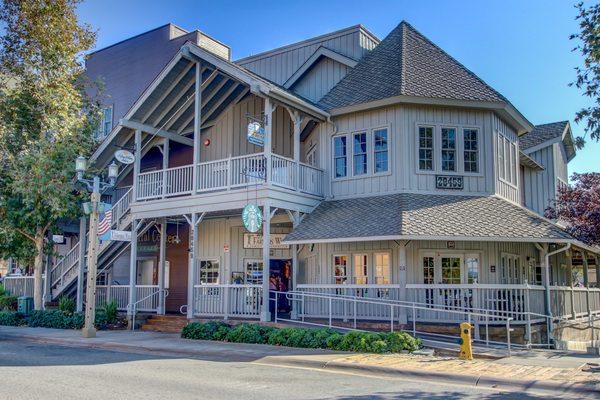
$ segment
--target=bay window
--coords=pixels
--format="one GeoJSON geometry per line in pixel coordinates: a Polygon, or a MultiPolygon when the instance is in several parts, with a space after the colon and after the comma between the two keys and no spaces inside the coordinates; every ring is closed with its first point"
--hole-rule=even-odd
{"type": "Polygon", "coordinates": [[[425,171],[430,171],[434,169],[433,162],[433,156],[434,138],[433,127],[419,127],[419,169],[425,171]]]}
{"type": "Polygon", "coordinates": [[[347,174],[347,136],[339,136],[334,138],[334,164],[335,176],[336,178],[345,177],[347,174]]]}
{"type": "Polygon", "coordinates": [[[477,129],[467,129],[463,129],[463,134],[464,148],[463,152],[464,162],[464,172],[471,172],[475,173],[479,172],[478,165],[478,156],[479,148],[478,137],[478,133],[477,129]]]}
{"type": "Polygon", "coordinates": [[[388,129],[379,129],[374,131],[374,149],[375,173],[387,172],[389,167],[388,166],[388,129]]]}
{"type": "Polygon", "coordinates": [[[362,175],[367,174],[367,135],[365,131],[360,133],[355,133],[353,136],[353,172],[354,176],[362,175]]]}
{"type": "Polygon", "coordinates": [[[456,128],[441,128],[441,167],[443,171],[456,171],[456,128]]]}

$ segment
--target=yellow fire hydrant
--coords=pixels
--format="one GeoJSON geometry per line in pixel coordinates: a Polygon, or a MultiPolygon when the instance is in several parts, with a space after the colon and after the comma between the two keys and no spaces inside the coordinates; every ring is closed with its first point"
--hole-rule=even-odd
{"type": "Polygon", "coordinates": [[[473,360],[472,346],[471,335],[471,324],[467,323],[468,322],[464,322],[460,324],[460,351],[459,358],[466,360],[473,360]]]}

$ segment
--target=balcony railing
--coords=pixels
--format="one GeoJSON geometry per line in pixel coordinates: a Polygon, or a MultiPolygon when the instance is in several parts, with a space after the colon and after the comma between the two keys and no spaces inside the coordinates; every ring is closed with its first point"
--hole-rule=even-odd
{"type": "MultiPolygon", "coordinates": [[[[199,163],[197,167],[197,182],[196,189],[197,193],[234,189],[265,183],[291,190],[318,196],[324,196],[324,171],[306,164],[298,163],[291,159],[277,155],[271,155],[268,161],[264,154],[261,153],[199,163]]],[[[193,164],[169,169],[142,173],[138,175],[137,184],[137,200],[148,200],[189,195],[194,193],[194,177],[193,164]]]]}

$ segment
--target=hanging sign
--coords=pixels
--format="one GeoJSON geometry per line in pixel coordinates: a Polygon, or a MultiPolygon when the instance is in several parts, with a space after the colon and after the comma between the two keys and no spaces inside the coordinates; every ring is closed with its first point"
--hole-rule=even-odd
{"type": "Polygon", "coordinates": [[[52,242],[55,244],[63,244],[65,243],[65,239],[63,235],[52,235],[52,242]]]}
{"type": "MultiPolygon", "coordinates": [[[[252,234],[244,233],[244,249],[262,249],[263,243],[263,234],[252,234]]],[[[282,244],[286,234],[270,234],[270,249],[289,249],[289,245],[282,244]]]]}
{"type": "Polygon", "coordinates": [[[244,207],[242,214],[242,220],[245,228],[250,232],[254,233],[261,229],[262,225],[262,213],[260,209],[257,205],[253,204],[249,204],[244,207]]]}
{"type": "Polygon", "coordinates": [[[117,150],[114,154],[115,159],[120,162],[127,165],[132,164],[134,163],[135,159],[135,157],[130,151],[121,149],[122,150],[117,150]]]}
{"type": "Polygon", "coordinates": [[[263,147],[264,145],[265,130],[259,122],[255,121],[251,121],[248,125],[247,132],[247,140],[252,144],[263,147]]]}
{"type": "Polygon", "coordinates": [[[110,233],[110,239],[114,241],[119,241],[130,242],[132,239],[132,235],[131,231],[125,231],[111,230],[110,233]]]}

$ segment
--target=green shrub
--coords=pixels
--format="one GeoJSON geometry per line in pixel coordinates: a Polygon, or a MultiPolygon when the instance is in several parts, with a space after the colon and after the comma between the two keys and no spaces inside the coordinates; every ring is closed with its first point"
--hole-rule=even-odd
{"type": "Polygon", "coordinates": [[[5,326],[18,326],[24,324],[24,322],[22,314],[12,311],[0,311],[0,325],[5,326]]]}
{"type": "Polygon", "coordinates": [[[0,296],[4,296],[6,293],[6,291],[3,284],[0,284],[0,296]]]}
{"type": "Polygon", "coordinates": [[[0,295],[0,310],[7,311],[16,311],[17,309],[18,297],[4,293],[3,295],[0,295]]]}
{"type": "Polygon", "coordinates": [[[255,324],[240,324],[231,329],[231,330],[225,337],[226,341],[238,343],[266,344],[269,336],[276,328],[262,326],[255,324]]]}
{"type": "Polygon", "coordinates": [[[117,322],[118,312],[118,306],[116,301],[112,300],[104,305],[103,310],[106,317],[108,323],[113,324],[117,322]]]}
{"type": "Polygon", "coordinates": [[[84,316],[78,313],[68,314],[60,310],[36,310],[31,312],[31,313],[27,319],[27,322],[30,327],[41,327],[63,329],[81,329],[84,324],[84,316]]]}
{"type": "Polygon", "coordinates": [[[76,308],[76,304],[74,300],[70,298],[65,296],[61,296],[59,299],[58,304],[58,309],[63,312],[68,314],[72,314],[75,312],[76,308]]]}
{"type": "Polygon", "coordinates": [[[223,340],[239,343],[253,343],[304,348],[327,349],[343,351],[378,353],[408,351],[412,352],[421,348],[421,341],[404,332],[384,333],[364,332],[354,331],[343,334],[331,329],[311,329],[290,327],[281,329],[261,326],[256,324],[242,324],[232,327],[222,322],[210,322],[206,323],[190,323],[182,331],[182,338],[202,340],[223,340]]]}

